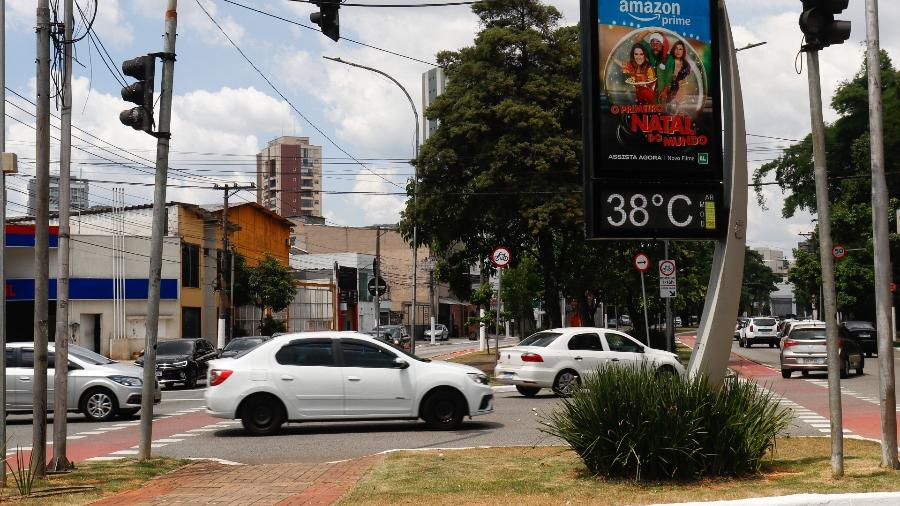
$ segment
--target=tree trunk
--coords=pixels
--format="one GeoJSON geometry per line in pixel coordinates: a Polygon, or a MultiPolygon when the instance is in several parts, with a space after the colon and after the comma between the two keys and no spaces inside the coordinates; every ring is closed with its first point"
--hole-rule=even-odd
{"type": "Polygon", "coordinates": [[[553,244],[552,234],[549,232],[543,232],[538,235],[538,255],[540,260],[544,282],[544,292],[545,312],[550,324],[550,328],[558,328],[562,326],[562,316],[560,308],[559,286],[556,277],[556,265],[553,244]]]}

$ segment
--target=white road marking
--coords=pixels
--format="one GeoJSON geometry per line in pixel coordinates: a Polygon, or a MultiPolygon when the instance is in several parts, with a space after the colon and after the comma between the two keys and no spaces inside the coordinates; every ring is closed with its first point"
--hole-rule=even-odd
{"type": "Polygon", "coordinates": [[[138,450],[119,450],[121,451],[111,452],[110,455],[136,455],[139,453],[138,450]]]}
{"type": "Polygon", "coordinates": [[[158,439],[153,441],[153,443],[171,443],[180,442],[184,440],[182,439],[165,438],[161,439],[158,439]]]}

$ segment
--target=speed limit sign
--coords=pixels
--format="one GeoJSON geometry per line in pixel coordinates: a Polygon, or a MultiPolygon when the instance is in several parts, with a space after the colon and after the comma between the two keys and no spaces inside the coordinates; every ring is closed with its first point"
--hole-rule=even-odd
{"type": "Polygon", "coordinates": [[[847,255],[847,250],[844,245],[838,243],[833,246],[832,251],[833,257],[837,260],[842,260],[847,255]]]}

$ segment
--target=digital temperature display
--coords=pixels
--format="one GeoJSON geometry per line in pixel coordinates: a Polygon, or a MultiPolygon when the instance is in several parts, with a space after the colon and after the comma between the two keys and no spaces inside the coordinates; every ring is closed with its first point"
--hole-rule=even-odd
{"type": "Polygon", "coordinates": [[[715,189],[665,188],[658,185],[649,184],[642,188],[628,185],[626,190],[620,186],[611,188],[597,187],[594,194],[595,204],[594,226],[601,236],[618,237],[655,238],[717,237],[719,233],[719,223],[722,212],[722,198],[715,189]]]}

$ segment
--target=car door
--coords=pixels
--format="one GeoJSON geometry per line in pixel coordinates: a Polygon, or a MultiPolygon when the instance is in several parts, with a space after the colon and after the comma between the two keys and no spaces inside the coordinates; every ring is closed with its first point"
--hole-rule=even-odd
{"type": "MultiPolygon", "coordinates": [[[[16,380],[16,390],[14,394],[17,403],[25,409],[31,409],[32,405],[32,395],[34,380],[34,348],[19,348],[19,356],[17,367],[13,368],[16,380]]],[[[47,386],[47,406],[53,406],[54,398],[54,380],[55,374],[52,354],[48,353],[47,386]]]]}
{"type": "Polygon", "coordinates": [[[604,338],[608,352],[609,362],[613,365],[625,366],[623,365],[638,366],[644,361],[643,345],[624,334],[612,332],[604,332],[604,338]]]}
{"type": "Polygon", "coordinates": [[[580,333],[572,335],[567,343],[568,353],[576,365],[579,374],[583,376],[594,373],[609,360],[608,353],[604,351],[602,343],[599,334],[595,332],[588,333],[580,333]]]}
{"type": "MultiPolygon", "coordinates": [[[[340,345],[342,358],[341,371],[343,375],[345,402],[345,413],[349,416],[358,417],[384,416],[389,417],[413,415],[414,374],[412,367],[399,368],[395,361],[399,356],[388,348],[374,343],[353,339],[341,339],[340,345]]],[[[406,357],[407,362],[413,359],[406,357]]]]}
{"type": "Polygon", "coordinates": [[[336,365],[334,347],[332,339],[299,339],[286,344],[275,352],[272,377],[285,398],[290,402],[288,419],[341,417],[344,413],[344,400],[343,379],[341,371],[336,365]]]}
{"type": "Polygon", "coordinates": [[[31,396],[30,377],[28,382],[19,384],[20,369],[18,361],[18,354],[16,348],[5,348],[6,372],[6,386],[7,390],[6,401],[6,405],[7,409],[30,409],[31,405],[31,396]],[[27,392],[24,392],[25,387],[27,387],[27,392]],[[22,403],[27,400],[27,404],[22,403]]]}

